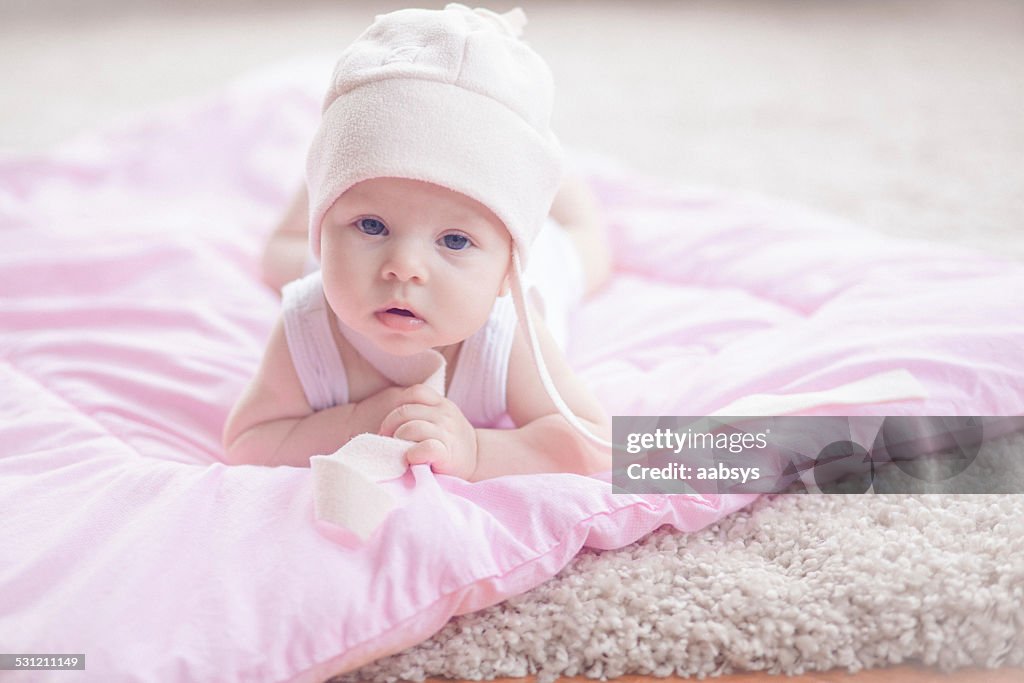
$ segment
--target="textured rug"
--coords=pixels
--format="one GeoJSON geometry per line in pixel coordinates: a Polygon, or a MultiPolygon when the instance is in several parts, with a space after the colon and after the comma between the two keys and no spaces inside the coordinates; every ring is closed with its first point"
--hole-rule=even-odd
{"type": "MultiPolygon", "coordinates": [[[[430,640],[332,681],[336,683],[415,681],[434,676],[479,680],[534,675],[543,683],[564,675],[609,678],[627,674],[704,677],[743,671],[796,674],[842,667],[852,672],[913,661],[941,668],[1024,666],[1024,495],[780,495],[768,497],[701,532],[689,535],[665,528],[620,551],[584,551],[556,577],[532,591],[485,610],[456,618],[430,640]]],[[[988,444],[989,462],[1019,479],[1024,461],[1024,436],[1018,434],[988,444]]]]}

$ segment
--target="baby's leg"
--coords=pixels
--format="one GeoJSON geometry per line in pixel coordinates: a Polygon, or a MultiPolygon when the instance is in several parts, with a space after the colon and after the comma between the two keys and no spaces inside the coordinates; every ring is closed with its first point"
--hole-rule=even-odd
{"type": "Polygon", "coordinates": [[[606,233],[606,226],[596,199],[591,190],[581,177],[567,175],[554,200],[550,214],[566,231],[579,253],[584,272],[585,286],[584,293],[589,294],[599,288],[609,277],[611,270],[611,255],[606,233]]]}
{"type": "Polygon", "coordinates": [[[308,208],[307,192],[303,186],[297,193],[265,244],[262,262],[263,281],[279,292],[285,284],[305,274],[309,252],[308,239],[308,208]]]}

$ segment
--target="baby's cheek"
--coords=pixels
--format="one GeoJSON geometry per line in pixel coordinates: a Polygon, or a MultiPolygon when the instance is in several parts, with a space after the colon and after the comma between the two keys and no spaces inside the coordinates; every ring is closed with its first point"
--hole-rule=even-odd
{"type": "Polygon", "coordinates": [[[323,270],[323,285],[325,297],[333,312],[344,319],[346,313],[353,309],[355,305],[362,297],[359,289],[351,276],[351,272],[346,272],[336,268],[325,266],[323,270]]]}
{"type": "Polygon", "coordinates": [[[465,338],[470,336],[486,324],[494,305],[494,298],[483,297],[478,294],[457,307],[453,311],[454,319],[458,321],[458,325],[465,338]]]}

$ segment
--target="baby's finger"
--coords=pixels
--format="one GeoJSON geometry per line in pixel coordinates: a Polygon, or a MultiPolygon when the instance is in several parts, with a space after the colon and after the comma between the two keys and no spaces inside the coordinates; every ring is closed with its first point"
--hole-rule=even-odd
{"type": "Polygon", "coordinates": [[[397,436],[395,432],[404,424],[416,420],[420,420],[428,422],[435,422],[436,408],[416,403],[408,403],[399,406],[390,412],[382,421],[378,433],[383,436],[397,436]]]}
{"type": "Polygon", "coordinates": [[[412,446],[406,452],[406,456],[407,462],[411,465],[427,463],[431,464],[436,470],[436,465],[446,463],[449,454],[448,450],[444,443],[437,439],[428,439],[412,446]]]}
{"type": "Polygon", "coordinates": [[[442,395],[432,388],[424,384],[416,384],[405,389],[400,395],[399,400],[403,403],[408,403],[428,405],[432,406],[440,404],[443,399],[442,395]]]}
{"type": "Polygon", "coordinates": [[[401,425],[395,430],[394,435],[395,438],[401,439],[418,443],[431,439],[442,440],[444,435],[436,425],[428,421],[422,420],[412,420],[401,425]]]}

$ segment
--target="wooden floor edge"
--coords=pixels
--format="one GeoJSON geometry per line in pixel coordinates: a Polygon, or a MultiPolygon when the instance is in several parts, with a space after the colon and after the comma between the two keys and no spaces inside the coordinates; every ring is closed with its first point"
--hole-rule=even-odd
{"type": "MultiPolygon", "coordinates": [[[[694,678],[640,676],[632,675],[609,679],[609,683],[679,683],[685,681],[703,680],[712,683],[752,683],[756,681],[784,681],[788,683],[1017,683],[1024,682],[1024,668],[1010,668],[1006,667],[993,669],[965,668],[946,673],[934,668],[906,666],[864,670],[852,674],[843,669],[792,676],[754,672],[732,674],[716,677],[694,678]]],[[[511,678],[491,679],[490,683],[537,683],[537,678],[533,676],[524,678],[511,678]]],[[[595,679],[581,677],[558,678],[559,683],[594,683],[595,679]]],[[[479,683],[461,679],[430,678],[425,683],[479,683]]]]}

